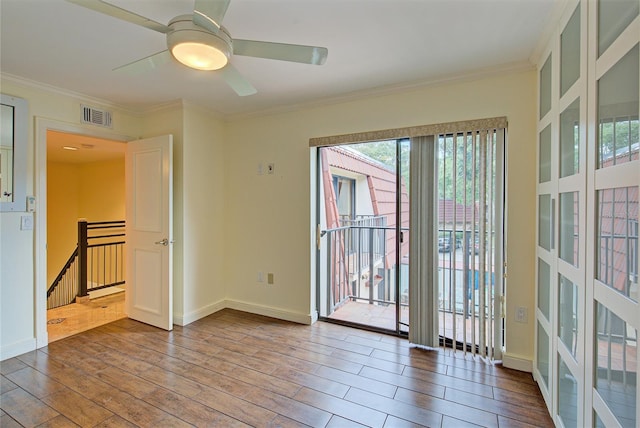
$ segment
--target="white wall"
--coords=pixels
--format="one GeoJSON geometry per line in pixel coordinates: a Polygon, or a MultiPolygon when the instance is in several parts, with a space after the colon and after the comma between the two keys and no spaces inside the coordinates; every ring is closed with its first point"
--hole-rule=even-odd
{"type": "Polygon", "coordinates": [[[245,309],[302,321],[312,318],[310,278],[315,277],[309,255],[313,228],[310,222],[312,190],[315,184],[309,185],[312,164],[309,160],[308,138],[340,134],[498,116],[508,116],[508,252],[509,271],[507,307],[506,363],[529,369],[533,354],[533,317],[525,324],[514,322],[515,307],[524,306],[533,314],[534,290],[535,171],[533,162],[536,152],[535,99],[536,77],[535,71],[525,71],[460,82],[413,89],[405,92],[235,121],[228,124],[225,158],[226,205],[226,226],[225,230],[227,299],[245,309]],[[275,273],[275,284],[271,286],[256,282],[257,271],[275,273]],[[275,162],[275,175],[257,175],[257,164],[275,162]]]}

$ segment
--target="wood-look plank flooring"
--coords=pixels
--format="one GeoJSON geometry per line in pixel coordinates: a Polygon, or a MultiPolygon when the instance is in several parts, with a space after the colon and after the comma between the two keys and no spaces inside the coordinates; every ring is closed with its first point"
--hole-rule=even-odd
{"type": "Polygon", "coordinates": [[[321,322],[306,326],[226,309],[186,326],[166,332],[126,318],[52,343],[47,347],[1,362],[0,426],[51,427],[179,427],[183,426],[216,427],[254,426],[259,427],[415,427],[419,426],[466,427],[476,426],[507,427],[553,426],[537,386],[529,374],[506,369],[448,349],[429,351],[413,348],[403,339],[321,322]]]}

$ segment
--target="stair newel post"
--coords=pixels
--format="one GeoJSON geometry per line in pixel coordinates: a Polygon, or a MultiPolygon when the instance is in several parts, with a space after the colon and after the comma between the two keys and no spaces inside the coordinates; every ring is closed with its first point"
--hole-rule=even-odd
{"type": "Polygon", "coordinates": [[[78,297],[82,298],[88,296],[87,287],[87,249],[88,245],[87,232],[87,223],[86,219],[79,219],[78,222],[78,297]]]}

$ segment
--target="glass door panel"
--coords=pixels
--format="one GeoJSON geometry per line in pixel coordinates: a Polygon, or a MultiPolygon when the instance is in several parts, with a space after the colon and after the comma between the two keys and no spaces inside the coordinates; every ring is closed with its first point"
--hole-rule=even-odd
{"type": "Polygon", "coordinates": [[[580,99],[578,98],[567,107],[560,115],[560,178],[565,177],[579,173],[579,157],[580,151],[579,147],[580,143],[579,135],[580,105],[580,99]]]}
{"type": "Polygon", "coordinates": [[[637,427],[636,412],[637,374],[637,330],[633,328],[602,304],[598,303],[595,310],[596,333],[595,354],[596,372],[594,386],[599,395],[622,426],[637,427]]]}
{"type": "Polygon", "coordinates": [[[578,330],[581,320],[578,319],[578,313],[579,298],[577,286],[569,280],[563,276],[559,274],[558,305],[558,337],[572,356],[576,359],[578,340],[578,330]]]}
{"type": "Polygon", "coordinates": [[[437,141],[438,171],[437,185],[438,193],[438,252],[439,322],[440,335],[447,345],[475,353],[492,356],[498,345],[496,331],[501,329],[501,324],[495,315],[496,299],[502,291],[502,275],[496,269],[502,266],[503,261],[498,259],[501,245],[498,232],[504,226],[500,202],[503,198],[501,183],[502,148],[497,133],[482,132],[439,136],[437,141]]]}
{"type": "Polygon", "coordinates": [[[637,160],[640,148],[638,115],[639,107],[639,66],[639,46],[636,45],[598,80],[598,151],[599,161],[598,168],[605,168],[637,160]]]}
{"type": "Polygon", "coordinates": [[[539,257],[538,262],[538,307],[548,322],[550,320],[551,290],[551,267],[539,257]]]}
{"type": "Polygon", "coordinates": [[[560,44],[561,53],[560,56],[560,96],[563,96],[570,87],[579,79],[580,75],[580,5],[578,4],[561,35],[560,44]]]}
{"type": "Polygon", "coordinates": [[[561,259],[574,266],[578,267],[579,249],[579,192],[559,193],[560,206],[559,211],[560,220],[559,225],[559,254],[561,259]]]}
{"type": "Polygon", "coordinates": [[[601,55],[638,15],[640,10],[640,5],[637,0],[623,0],[607,1],[601,0],[597,2],[598,6],[598,19],[597,23],[598,27],[598,55],[601,55]]]}
{"type": "Polygon", "coordinates": [[[408,331],[408,296],[409,204],[408,192],[409,178],[409,140],[394,140],[319,148],[319,195],[321,240],[318,277],[319,281],[318,306],[320,318],[398,333],[408,331]]]}
{"type": "Polygon", "coordinates": [[[559,363],[558,372],[558,413],[562,421],[565,428],[578,428],[578,398],[579,394],[578,390],[579,386],[575,376],[574,376],[559,354],[558,359],[559,363]]]}

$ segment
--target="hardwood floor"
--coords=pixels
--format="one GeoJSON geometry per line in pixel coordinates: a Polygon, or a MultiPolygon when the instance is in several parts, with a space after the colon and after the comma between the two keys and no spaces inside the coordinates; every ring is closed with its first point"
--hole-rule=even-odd
{"type": "Polygon", "coordinates": [[[409,427],[422,426],[465,427],[475,426],[508,427],[553,426],[537,386],[530,375],[486,363],[447,349],[428,351],[413,348],[403,339],[320,322],[306,326],[230,310],[224,310],[189,325],[165,332],[126,318],[52,343],[48,347],[0,362],[0,427],[22,426],[61,427],[73,426],[102,427],[258,426],[263,427],[409,427]]]}

